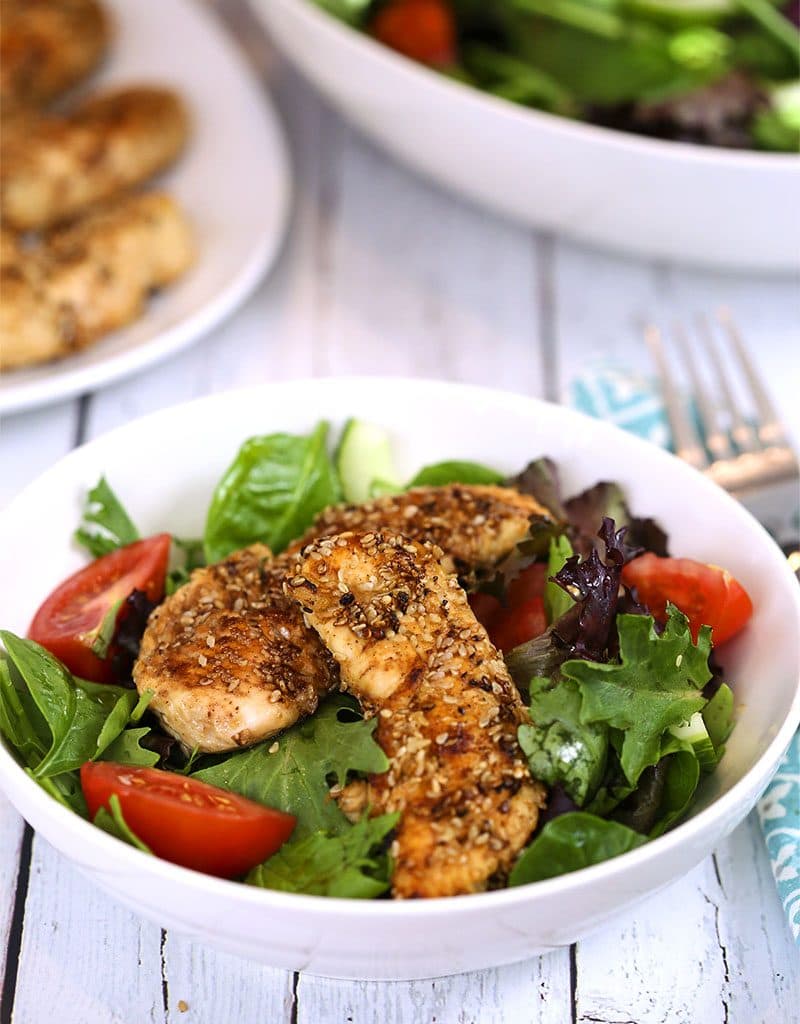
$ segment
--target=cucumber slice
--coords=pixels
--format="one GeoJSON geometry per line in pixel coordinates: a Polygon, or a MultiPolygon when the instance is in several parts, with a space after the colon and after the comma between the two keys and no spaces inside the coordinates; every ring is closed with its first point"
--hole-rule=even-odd
{"type": "Polygon", "coordinates": [[[698,760],[701,771],[710,771],[714,769],[718,761],[718,756],[707,730],[701,712],[696,712],[689,720],[669,729],[670,734],[677,739],[685,741],[691,745],[698,760]]]}
{"type": "Polygon", "coordinates": [[[395,480],[399,486],[388,435],[383,429],[364,421],[349,419],[345,425],[335,458],[335,464],[340,478],[345,501],[353,503],[365,502],[370,498],[373,482],[380,481],[383,487],[392,486],[395,480]]]}

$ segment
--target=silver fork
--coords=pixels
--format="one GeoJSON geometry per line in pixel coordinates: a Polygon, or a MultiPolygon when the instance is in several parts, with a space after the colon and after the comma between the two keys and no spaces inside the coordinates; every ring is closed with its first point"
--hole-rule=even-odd
{"type": "Polygon", "coordinates": [[[687,330],[678,323],[670,332],[675,354],[683,365],[693,397],[683,396],[661,330],[652,324],[645,328],[645,339],[657,367],[677,456],[707,475],[744,504],[786,550],[796,572],[800,567],[800,546],[798,520],[800,505],[800,467],[769,395],[750,358],[740,333],[727,311],[720,312],[713,323],[705,314],[698,316],[692,349],[687,330]],[[734,385],[734,377],[738,378],[746,397],[746,415],[734,385]],[[710,386],[704,381],[703,364],[710,370],[717,384],[710,386]],[[692,403],[701,429],[697,429],[692,403]]]}

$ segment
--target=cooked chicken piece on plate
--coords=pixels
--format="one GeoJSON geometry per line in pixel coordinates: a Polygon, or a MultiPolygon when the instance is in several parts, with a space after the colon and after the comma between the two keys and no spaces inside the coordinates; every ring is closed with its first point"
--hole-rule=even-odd
{"type": "Polygon", "coordinates": [[[532,779],[516,738],[518,726],[525,718],[524,708],[502,658],[473,614],[457,578],[445,569],[441,549],[388,532],[365,532],[326,537],[305,548],[285,582],[285,591],[301,604],[306,618],[339,664],[342,687],[355,695],[369,713],[378,714],[377,739],[391,761],[388,772],[370,777],[368,801],[372,815],[399,810],[401,816],[392,850],[395,860],[391,892],[398,898],[448,896],[479,891],[506,875],[534,829],[546,796],[543,786],[532,779]]]}
{"type": "Polygon", "coordinates": [[[188,115],[179,97],[170,90],[143,86],[122,89],[88,99],[68,117],[40,117],[24,131],[15,130],[5,133],[0,151],[0,215],[5,225],[18,230],[38,230],[71,218],[87,208],[144,181],[171,163],[183,149],[189,130],[188,115]]]}
{"type": "Polygon", "coordinates": [[[3,0],[0,4],[0,102],[4,115],[44,105],[79,82],[94,70],[106,51],[110,35],[108,22],[97,0],[3,0]]]}
{"type": "Polygon", "coordinates": [[[305,626],[299,606],[283,594],[284,562],[273,559],[267,546],[255,545],[234,554],[216,565],[196,570],[188,582],[154,610],[144,633],[133,676],[138,692],[154,691],[150,707],[158,715],[165,729],[190,749],[197,746],[203,752],[225,751],[250,745],[292,725],[298,718],[313,714],[321,697],[339,680],[335,664],[315,633],[305,626]]]}
{"type": "Polygon", "coordinates": [[[532,497],[509,488],[497,486],[452,484],[438,487],[419,487],[397,495],[385,496],[364,504],[334,506],[324,511],[303,537],[290,546],[290,552],[297,552],[311,542],[323,537],[350,531],[361,532],[380,530],[400,533],[414,540],[432,542],[442,549],[446,568],[463,576],[471,576],[494,568],[528,533],[532,516],[551,518],[551,514],[532,497]]]}
{"type": "Polygon", "coordinates": [[[1,270],[3,300],[0,304],[0,368],[9,369],[57,359],[85,347],[106,333],[139,317],[151,290],[170,284],[190,266],[195,256],[191,230],[179,206],[165,194],[149,193],[123,197],[95,210],[76,223],[45,235],[40,244],[27,248],[17,247],[13,238],[4,241],[4,256],[1,270]]]}

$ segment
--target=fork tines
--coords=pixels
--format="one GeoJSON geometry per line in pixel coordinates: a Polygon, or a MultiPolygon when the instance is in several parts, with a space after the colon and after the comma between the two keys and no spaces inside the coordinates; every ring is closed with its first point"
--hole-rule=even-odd
{"type": "Polygon", "coordinates": [[[800,468],[775,408],[749,355],[739,332],[727,311],[721,311],[713,322],[704,315],[697,316],[695,329],[691,334],[679,323],[670,332],[672,344],[668,346],[660,329],[652,324],[645,329],[645,339],[657,366],[677,455],[707,475],[738,498],[745,499],[765,488],[783,484],[784,499],[794,504],[799,498],[800,468]],[[684,400],[674,367],[681,363],[693,397],[684,400]],[[738,395],[746,395],[745,405],[740,402],[738,395]]]}

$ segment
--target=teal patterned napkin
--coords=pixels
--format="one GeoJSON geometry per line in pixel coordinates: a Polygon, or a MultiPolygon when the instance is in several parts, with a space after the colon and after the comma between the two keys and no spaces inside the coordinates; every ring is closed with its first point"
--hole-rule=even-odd
{"type": "MultiPolygon", "coordinates": [[[[615,424],[663,447],[672,448],[669,425],[657,380],[642,374],[634,373],[607,362],[602,362],[588,368],[571,382],[567,398],[568,403],[580,411],[615,424]]],[[[758,813],[779,895],[795,942],[800,946],[800,732],[797,732],[776,774],[757,806],[758,813]]]]}

